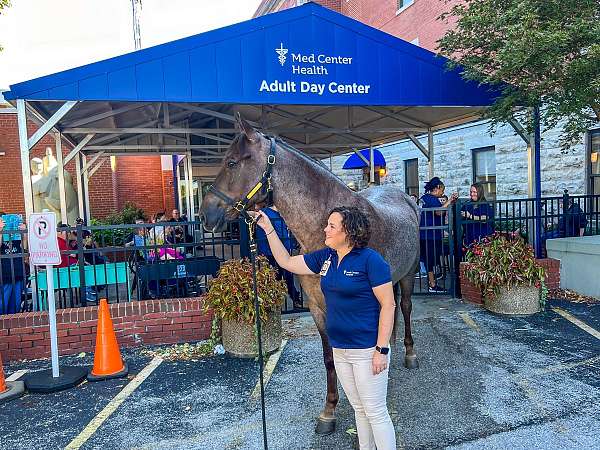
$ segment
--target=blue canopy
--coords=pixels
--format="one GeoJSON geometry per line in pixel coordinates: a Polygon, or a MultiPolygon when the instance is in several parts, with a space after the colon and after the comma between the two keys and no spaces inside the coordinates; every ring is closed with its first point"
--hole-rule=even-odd
{"type": "Polygon", "coordinates": [[[350,149],[382,144],[478,119],[499,93],[493,88],[462,79],[459,69],[447,70],[445,58],[314,3],[259,17],[237,24],[13,85],[3,96],[14,104],[17,99],[27,100],[29,111],[45,121],[60,109],[63,101],[78,101],[54,126],[73,146],[94,134],[94,139],[84,147],[87,155],[102,151],[104,155],[142,152],[175,153],[183,148],[191,150],[194,162],[211,165],[219,160],[235,132],[232,125],[236,110],[262,131],[280,136],[292,145],[318,158],[347,153],[350,149]],[[147,129],[164,127],[165,117],[169,120],[170,133],[162,139],[150,139],[165,131],[147,129]],[[191,135],[191,145],[185,146],[185,134],[191,135]]]}
{"type": "Polygon", "coordinates": [[[263,16],[226,27],[13,85],[4,95],[6,99],[55,100],[166,101],[183,102],[258,104],[353,105],[453,106],[488,106],[495,97],[495,92],[486,87],[462,79],[459,70],[446,71],[445,58],[313,3],[263,16]]]}
{"type": "MultiPolygon", "coordinates": [[[[343,165],[342,169],[358,169],[370,166],[366,163],[355,153],[350,156],[343,165]]],[[[386,163],[385,159],[382,153],[379,150],[375,149],[373,151],[374,162],[374,166],[386,167],[386,163]]],[[[369,161],[370,157],[370,149],[364,149],[359,152],[369,161]]]]}

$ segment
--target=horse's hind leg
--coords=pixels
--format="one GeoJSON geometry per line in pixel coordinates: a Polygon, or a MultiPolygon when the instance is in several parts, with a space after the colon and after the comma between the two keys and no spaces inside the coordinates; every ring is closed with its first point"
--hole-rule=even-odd
{"type": "MultiPolygon", "coordinates": [[[[404,333],[405,357],[405,367],[411,369],[418,368],[418,363],[417,356],[414,350],[414,344],[411,327],[411,320],[412,302],[411,298],[414,285],[414,271],[410,271],[405,277],[400,280],[400,304],[403,316],[405,333],[404,333]]],[[[396,296],[396,303],[398,303],[398,299],[396,296]]]]}
{"type": "Polygon", "coordinates": [[[318,278],[310,277],[301,277],[301,283],[304,290],[309,295],[309,308],[322,340],[323,359],[326,370],[327,380],[327,392],[325,404],[323,411],[319,415],[316,427],[315,433],[325,435],[334,432],[336,424],[335,411],[339,399],[339,395],[337,387],[337,379],[333,357],[333,352],[326,333],[326,314],[323,295],[320,289],[318,278]]]}

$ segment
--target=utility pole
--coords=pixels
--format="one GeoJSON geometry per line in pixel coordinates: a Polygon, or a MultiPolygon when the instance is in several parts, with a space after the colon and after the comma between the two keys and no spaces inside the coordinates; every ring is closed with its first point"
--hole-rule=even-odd
{"type": "Polygon", "coordinates": [[[142,0],[131,0],[132,12],[132,22],[133,28],[134,46],[135,50],[141,49],[141,41],[140,22],[142,6],[142,0]]]}

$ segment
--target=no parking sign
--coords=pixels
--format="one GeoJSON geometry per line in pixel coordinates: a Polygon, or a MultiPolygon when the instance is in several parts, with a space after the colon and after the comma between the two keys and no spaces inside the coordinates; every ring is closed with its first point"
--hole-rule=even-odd
{"type": "Polygon", "coordinates": [[[60,264],[61,258],[56,231],[56,217],[55,213],[48,212],[31,214],[29,219],[28,236],[30,252],[30,260],[32,264],[37,266],[56,265],[60,264]]]}

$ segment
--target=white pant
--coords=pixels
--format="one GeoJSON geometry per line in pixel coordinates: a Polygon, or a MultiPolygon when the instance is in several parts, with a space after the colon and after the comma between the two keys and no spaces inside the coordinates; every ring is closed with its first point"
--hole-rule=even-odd
{"type": "MultiPolygon", "coordinates": [[[[333,353],[336,372],[345,393],[354,410],[360,450],[396,450],[396,443],[394,427],[388,412],[386,399],[387,395],[388,369],[377,375],[373,375],[372,364],[372,358],[376,348],[372,347],[367,349],[344,349],[334,348],[333,353]]],[[[390,359],[388,353],[388,368],[390,359]]]]}

